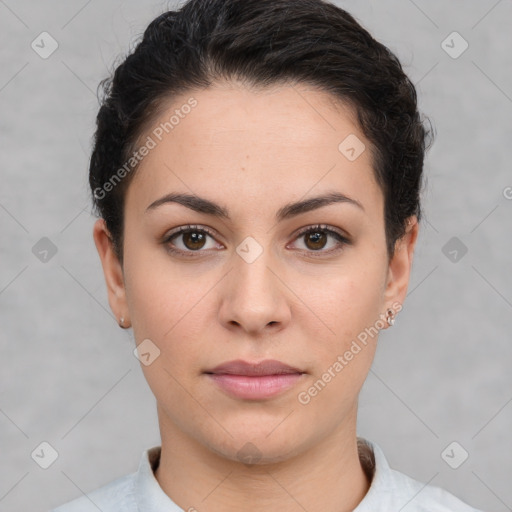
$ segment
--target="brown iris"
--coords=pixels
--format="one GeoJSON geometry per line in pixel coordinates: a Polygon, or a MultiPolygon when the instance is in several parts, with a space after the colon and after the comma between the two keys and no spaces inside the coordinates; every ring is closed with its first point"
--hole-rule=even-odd
{"type": "Polygon", "coordinates": [[[188,249],[193,250],[199,250],[204,246],[207,234],[196,231],[190,231],[182,234],[184,244],[188,249]]]}
{"type": "Polygon", "coordinates": [[[319,230],[315,231],[311,231],[305,235],[306,240],[306,244],[309,248],[313,250],[317,250],[321,249],[325,246],[327,237],[325,233],[319,230]],[[310,241],[314,244],[311,246],[307,243],[310,241]]]}

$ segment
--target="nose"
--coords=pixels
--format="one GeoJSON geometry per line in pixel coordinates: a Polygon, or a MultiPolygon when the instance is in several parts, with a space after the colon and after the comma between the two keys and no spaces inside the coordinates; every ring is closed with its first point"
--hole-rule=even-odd
{"type": "Polygon", "coordinates": [[[223,282],[221,290],[221,303],[219,311],[219,319],[223,326],[230,330],[240,329],[249,334],[254,335],[263,334],[267,331],[276,332],[286,327],[291,318],[290,298],[293,294],[286,285],[286,276],[283,275],[283,271],[271,254],[270,249],[264,248],[263,252],[253,261],[244,258],[237,253],[233,254],[233,265],[223,282]]]}

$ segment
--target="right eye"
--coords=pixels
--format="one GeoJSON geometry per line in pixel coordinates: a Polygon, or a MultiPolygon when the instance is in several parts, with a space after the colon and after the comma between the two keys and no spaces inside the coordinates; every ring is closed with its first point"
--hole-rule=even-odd
{"type": "Polygon", "coordinates": [[[194,253],[205,252],[200,249],[204,249],[208,237],[212,238],[215,236],[208,228],[191,225],[186,226],[182,226],[168,234],[163,242],[169,252],[181,254],[188,257],[195,257],[194,253]],[[181,238],[181,244],[175,244],[173,240],[179,240],[181,238]]]}

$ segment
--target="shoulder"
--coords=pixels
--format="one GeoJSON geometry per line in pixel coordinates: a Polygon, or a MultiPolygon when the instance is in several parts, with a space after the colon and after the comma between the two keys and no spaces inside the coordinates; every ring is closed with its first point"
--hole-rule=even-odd
{"type": "Polygon", "coordinates": [[[397,495],[401,501],[401,507],[407,506],[407,511],[414,512],[481,512],[465,503],[455,496],[444,489],[437,486],[427,484],[417,481],[406,475],[395,470],[391,470],[392,477],[397,490],[397,495]]]}
{"type": "Polygon", "coordinates": [[[363,500],[354,512],[373,512],[405,509],[409,512],[482,512],[465,503],[455,496],[442,488],[420,482],[390,467],[380,447],[376,444],[360,438],[359,442],[360,456],[364,454],[363,463],[370,467],[373,475],[369,491],[363,500]]]}
{"type": "Polygon", "coordinates": [[[98,512],[98,510],[105,512],[117,511],[121,510],[124,512],[138,512],[134,494],[134,487],[135,473],[133,473],[119,478],[89,493],[74,500],[64,504],[50,512],[98,512]]]}

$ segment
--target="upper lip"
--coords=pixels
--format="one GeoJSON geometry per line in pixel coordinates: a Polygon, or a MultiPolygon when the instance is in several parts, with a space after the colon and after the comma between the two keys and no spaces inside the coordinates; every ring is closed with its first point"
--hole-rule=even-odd
{"type": "Polygon", "coordinates": [[[247,362],[243,360],[234,360],[223,363],[210,370],[208,370],[204,373],[217,374],[227,374],[251,376],[257,376],[283,374],[305,373],[299,369],[295,368],[277,360],[266,360],[258,362],[247,362]]]}

